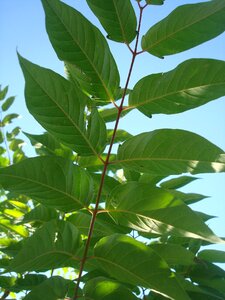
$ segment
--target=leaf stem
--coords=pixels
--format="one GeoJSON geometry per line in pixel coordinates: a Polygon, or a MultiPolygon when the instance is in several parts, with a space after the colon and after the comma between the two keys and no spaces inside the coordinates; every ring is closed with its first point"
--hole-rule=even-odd
{"type": "Polygon", "coordinates": [[[104,168],[102,174],[96,201],[95,207],[92,213],[92,218],[90,224],[89,231],[86,243],[84,250],[83,256],[81,260],[79,272],[73,298],[71,299],[75,300],[79,298],[78,293],[82,275],[85,264],[88,257],[88,252],[94,228],[94,226],[98,212],[98,209],[101,196],[105,178],[110,157],[112,149],[116,135],[120,119],[123,108],[124,102],[126,95],[132,72],[136,56],[137,56],[137,50],[139,42],[139,38],[141,25],[142,20],[143,10],[146,6],[141,7],[138,2],[138,4],[140,11],[139,20],[138,24],[136,40],[134,50],[132,50],[132,58],[128,73],[128,74],[124,90],[120,105],[118,108],[118,112],[112,136],[107,155],[106,159],[104,163],[104,168]]]}

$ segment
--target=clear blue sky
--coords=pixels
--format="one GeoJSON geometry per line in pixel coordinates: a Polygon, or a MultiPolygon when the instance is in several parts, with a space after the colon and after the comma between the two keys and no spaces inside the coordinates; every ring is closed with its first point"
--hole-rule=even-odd
{"type": "MultiPolygon", "coordinates": [[[[0,83],[2,86],[9,85],[9,95],[16,95],[16,102],[12,107],[11,111],[19,113],[22,117],[17,123],[24,131],[32,133],[40,133],[42,130],[26,109],[23,92],[24,88],[24,79],[17,60],[16,49],[26,58],[42,66],[50,68],[63,75],[63,64],[58,59],[52,48],[45,30],[45,26],[44,15],[40,0],[0,0],[0,34],[1,38],[0,55],[0,83]]],[[[132,112],[120,122],[120,127],[134,134],[144,131],[149,131],[159,128],[180,128],[196,132],[219,146],[225,150],[225,96],[204,106],[181,114],[167,116],[161,115],[155,115],[151,120],[136,112],[132,112]]],[[[202,45],[182,53],[168,57],[163,60],[154,57],[147,53],[139,56],[130,83],[130,88],[142,77],[151,73],[155,73],[167,71],[172,69],[181,62],[192,57],[207,57],[225,60],[225,33],[218,37],[202,45]]],[[[219,217],[209,222],[210,226],[218,235],[225,236],[225,174],[198,175],[202,179],[192,183],[184,190],[190,192],[195,192],[209,195],[212,197],[203,201],[194,208],[219,217]]],[[[165,0],[164,6],[151,6],[146,9],[143,22],[142,33],[145,33],[149,27],[164,17],[177,6],[188,3],[195,3],[204,1],[188,0],[165,0]]],[[[121,87],[124,84],[130,60],[130,53],[125,46],[114,42],[110,42],[110,46],[113,53],[120,68],[121,76],[121,87]]],[[[99,25],[98,21],[88,9],[85,0],[67,0],[66,3],[76,8],[80,11],[95,24],[99,25]]],[[[23,149],[29,153],[30,147],[29,144],[23,149]]],[[[132,0],[132,3],[137,6],[136,2],[132,0]]]]}

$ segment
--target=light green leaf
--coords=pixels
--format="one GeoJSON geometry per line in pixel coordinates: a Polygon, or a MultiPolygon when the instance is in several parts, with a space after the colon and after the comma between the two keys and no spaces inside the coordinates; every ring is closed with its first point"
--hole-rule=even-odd
{"type": "Polygon", "coordinates": [[[13,96],[11,97],[10,97],[7,99],[5,101],[2,105],[2,107],[1,105],[2,111],[7,111],[13,103],[15,99],[15,97],[13,96]]]}
{"type": "Polygon", "coordinates": [[[58,141],[51,135],[47,132],[43,133],[45,134],[36,135],[23,132],[29,139],[31,143],[35,148],[37,154],[42,155],[56,155],[72,159],[73,157],[73,153],[71,149],[62,144],[58,141]]]}
{"type": "Polygon", "coordinates": [[[82,15],[77,11],[58,0],[42,0],[42,2],[46,16],[46,27],[51,42],[59,58],[60,59],[68,63],[73,64],[86,76],[87,80],[88,93],[98,100],[102,100],[104,102],[109,102],[114,100],[119,88],[119,75],[117,67],[113,57],[110,51],[107,43],[101,32],[82,15]]]}
{"type": "Polygon", "coordinates": [[[163,181],[160,185],[161,187],[167,189],[177,189],[182,187],[198,179],[197,177],[185,176],[180,176],[180,177],[169,179],[171,180],[163,181]]]}
{"type": "MultiPolygon", "coordinates": [[[[120,185],[119,181],[110,176],[105,175],[103,189],[102,187],[102,192],[101,194],[105,202],[105,197],[108,197],[109,193],[116,187],[120,185]]],[[[96,199],[97,195],[100,183],[102,175],[103,174],[97,174],[93,173],[95,174],[91,174],[93,181],[94,181],[95,189],[96,195],[95,193],[95,197],[96,199]]]]}
{"type": "Polygon", "coordinates": [[[48,270],[52,268],[57,268],[65,266],[70,266],[72,260],[76,261],[79,259],[76,255],[78,251],[82,245],[80,235],[77,228],[69,222],[53,220],[47,223],[46,223],[39,229],[30,237],[24,241],[22,248],[9,266],[9,270],[16,272],[35,271],[39,271],[48,270]]]}
{"type": "Polygon", "coordinates": [[[87,128],[85,122],[85,105],[88,101],[88,98],[76,87],[71,83],[51,70],[40,67],[19,56],[20,63],[24,73],[26,83],[25,92],[27,107],[31,113],[46,130],[63,143],[78,153],[82,153],[82,155],[96,155],[104,150],[106,139],[106,130],[104,122],[99,115],[97,109],[93,108],[87,128]]]}
{"type": "MultiPolygon", "coordinates": [[[[118,129],[116,132],[115,138],[114,139],[114,143],[124,142],[126,140],[131,137],[132,137],[132,135],[126,131],[121,129],[118,129]]],[[[113,134],[114,130],[110,129],[108,129],[107,132],[107,143],[110,144],[113,134]]]]}
{"type": "MultiPolygon", "coordinates": [[[[102,171],[104,167],[103,161],[99,158],[95,156],[80,156],[77,161],[82,168],[87,168],[88,171],[95,172],[102,171]]],[[[119,167],[112,164],[109,164],[107,170],[110,171],[116,171],[118,168],[119,167]]],[[[109,161],[111,162],[115,161],[116,155],[111,153],[109,161]]],[[[103,160],[105,160],[107,155],[106,153],[103,153],[101,156],[103,160]]]]}
{"type": "Polygon", "coordinates": [[[225,29],[225,24],[224,20],[225,16],[225,2],[220,0],[207,1],[207,2],[183,5],[177,8],[164,19],[153,26],[142,38],[142,48],[155,56],[161,57],[181,52],[189,49],[207,41],[221,34],[225,29]]]}
{"type": "Polygon", "coordinates": [[[67,292],[70,281],[58,276],[54,276],[49,278],[34,288],[33,288],[31,292],[22,299],[27,300],[44,300],[42,299],[55,300],[64,299],[65,296],[67,292]]]}
{"type": "Polygon", "coordinates": [[[162,129],[150,132],[142,133],[131,138],[120,146],[118,150],[118,161],[116,162],[129,169],[141,172],[165,176],[169,175],[185,173],[189,172],[194,174],[201,173],[225,172],[225,154],[223,150],[202,137],[194,133],[182,130],[174,129],[162,129]]]}
{"type": "Polygon", "coordinates": [[[119,42],[123,42],[128,44],[133,41],[136,35],[137,22],[135,13],[132,5],[130,0],[114,0],[110,1],[100,0],[87,0],[87,3],[93,12],[97,17],[105,30],[108,34],[108,38],[115,41],[119,42]]]}
{"type": "Polygon", "coordinates": [[[53,219],[57,219],[59,216],[55,209],[50,207],[47,207],[43,205],[38,205],[29,212],[28,213],[24,215],[24,217],[22,221],[23,223],[38,222],[47,222],[53,219]]]}
{"type": "Polygon", "coordinates": [[[214,263],[225,263],[225,252],[223,251],[211,249],[205,249],[207,250],[202,250],[202,251],[198,253],[198,258],[214,263]]]}
{"type": "Polygon", "coordinates": [[[14,224],[8,219],[0,217],[0,227],[1,229],[4,228],[10,231],[14,232],[22,237],[28,237],[29,235],[29,233],[27,229],[22,225],[18,225],[14,224]]]}
{"type": "Polygon", "coordinates": [[[15,138],[15,139],[12,140],[9,144],[9,149],[13,151],[15,151],[22,147],[25,143],[24,140],[15,138]]]}
{"type": "Polygon", "coordinates": [[[3,169],[0,169],[0,183],[5,189],[28,196],[45,205],[65,211],[69,211],[88,206],[93,196],[93,183],[91,178],[87,172],[74,164],[69,160],[60,157],[48,156],[44,156],[40,157],[30,158],[19,163],[3,169]]]}
{"type": "Polygon", "coordinates": [[[1,127],[3,127],[9,124],[11,124],[13,120],[19,117],[19,115],[15,113],[11,113],[11,114],[6,115],[3,119],[1,123],[1,127]]]}
{"type": "MultiPolygon", "coordinates": [[[[195,203],[204,199],[208,198],[209,197],[201,194],[195,193],[184,193],[180,191],[169,189],[169,192],[175,196],[175,197],[180,199],[181,200],[186,204],[189,205],[195,203]]],[[[160,186],[163,188],[165,187],[160,186]]]]}
{"type": "Polygon", "coordinates": [[[175,275],[170,270],[166,262],[153,250],[139,241],[137,241],[130,237],[118,234],[115,234],[111,236],[102,238],[96,245],[94,250],[95,258],[98,262],[100,267],[103,271],[107,272],[109,276],[125,283],[146,287],[151,289],[170,298],[180,300],[190,300],[190,299],[184,290],[177,281],[175,275]]]}
{"type": "Polygon", "coordinates": [[[168,235],[174,235],[184,237],[194,238],[206,240],[212,243],[223,243],[223,241],[214,234],[205,224],[199,216],[180,200],[172,194],[162,189],[151,187],[147,183],[130,182],[114,189],[108,199],[106,207],[109,213],[117,224],[125,226],[141,232],[145,232],[168,235]]]}
{"type": "MultiPolygon", "coordinates": [[[[107,109],[99,110],[99,113],[101,117],[102,117],[105,122],[112,122],[116,121],[118,114],[118,109],[116,108],[109,108],[107,109]]],[[[124,108],[120,116],[120,118],[121,118],[130,112],[133,108],[125,107],[124,108]]]]}
{"type": "Polygon", "coordinates": [[[0,101],[4,100],[6,96],[6,95],[8,92],[8,86],[7,86],[4,88],[2,90],[0,85],[0,101]]]}
{"type": "Polygon", "coordinates": [[[209,102],[225,95],[225,79],[224,75],[225,71],[225,62],[211,59],[191,59],[182,63],[172,70],[166,73],[160,73],[147,76],[140,80],[135,86],[129,97],[129,105],[134,108],[135,107],[143,113],[148,116],[152,114],[160,114],[158,113],[171,114],[180,113],[205,104],[209,102]]]}
{"type": "Polygon", "coordinates": [[[117,299],[130,300],[137,300],[138,298],[134,296],[134,294],[125,286],[118,282],[114,280],[103,277],[96,277],[85,284],[84,290],[84,294],[87,299],[92,300],[113,300],[117,299]]]}

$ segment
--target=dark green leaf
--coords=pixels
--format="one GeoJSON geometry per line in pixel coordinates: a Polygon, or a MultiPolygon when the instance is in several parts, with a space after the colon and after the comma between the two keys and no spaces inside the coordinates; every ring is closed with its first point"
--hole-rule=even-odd
{"type": "Polygon", "coordinates": [[[17,278],[17,279],[14,286],[10,290],[16,292],[26,290],[30,290],[34,288],[38,285],[45,281],[47,278],[47,276],[40,274],[27,274],[23,277],[21,277],[17,278]]]}
{"type": "Polygon", "coordinates": [[[41,67],[30,62],[19,56],[21,66],[24,73],[26,83],[25,92],[26,101],[28,108],[31,113],[44,128],[63,143],[78,153],[82,153],[82,155],[96,155],[101,152],[105,146],[106,138],[106,130],[104,122],[99,115],[97,109],[93,108],[88,124],[87,129],[85,122],[85,104],[87,103],[88,99],[81,91],[64,78],[52,71],[41,67]]]}
{"type": "Polygon", "coordinates": [[[180,199],[181,200],[186,204],[188,205],[191,204],[195,203],[204,199],[208,198],[209,197],[201,194],[193,193],[185,193],[175,190],[171,190],[170,188],[169,192],[175,196],[175,197],[180,199]]]}
{"type": "Polygon", "coordinates": [[[32,209],[31,211],[24,215],[24,217],[22,221],[23,223],[38,222],[47,222],[53,219],[57,219],[59,216],[55,209],[53,208],[47,207],[43,205],[38,205],[38,206],[32,209]]]}
{"type": "Polygon", "coordinates": [[[110,1],[100,0],[86,0],[89,6],[93,12],[98,18],[104,28],[108,34],[108,38],[115,41],[119,42],[123,42],[129,44],[135,38],[136,34],[137,22],[134,10],[130,0],[114,0],[110,1]]]}
{"type": "Polygon", "coordinates": [[[212,250],[208,249],[210,250],[202,250],[202,251],[198,253],[198,258],[214,263],[225,263],[225,253],[224,251],[216,250],[212,250]]]}
{"type": "MultiPolygon", "coordinates": [[[[112,177],[106,175],[104,179],[104,183],[102,191],[102,195],[104,198],[104,202],[105,200],[105,198],[108,197],[109,193],[116,187],[120,185],[119,181],[118,181],[112,177]]],[[[100,174],[91,174],[92,177],[94,181],[95,189],[96,193],[95,197],[97,197],[97,194],[99,187],[102,175],[100,174]]]]}
{"type": "Polygon", "coordinates": [[[175,69],[165,73],[160,73],[147,76],[140,80],[135,86],[133,90],[130,94],[129,101],[130,106],[138,108],[143,113],[148,116],[152,114],[160,114],[158,113],[171,114],[180,113],[205,104],[213,100],[225,95],[225,79],[224,75],[225,71],[225,62],[211,59],[190,59],[178,65],[175,69]]]}
{"type": "Polygon", "coordinates": [[[77,228],[69,222],[53,220],[47,223],[46,223],[32,235],[32,236],[25,240],[22,248],[9,266],[9,270],[13,270],[14,272],[39,271],[48,270],[52,268],[57,268],[71,265],[71,260],[77,261],[79,258],[75,256],[79,249],[82,245],[80,235],[77,228]]]}
{"type": "Polygon", "coordinates": [[[58,276],[54,276],[50,278],[49,278],[33,289],[32,290],[28,295],[23,298],[25,300],[41,300],[45,299],[52,300],[64,299],[65,296],[67,292],[70,281],[58,276]]]}
{"type": "Polygon", "coordinates": [[[162,189],[151,187],[148,184],[135,182],[130,182],[114,189],[109,197],[107,204],[107,209],[117,224],[123,225],[138,231],[154,233],[159,234],[174,235],[193,238],[198,238],[209,241],[213,243],[224,243],[221,239],[214,235],[212,231],[208,228],[199,216],[180,200],[172,194],[162,189]]]}
{"type": "Polygon", "coordinates": [[[67,211],[83,208],[83,206],[88,206],[93,196],[93,184],[92,179],[86,171],[75,165],[69,160],[59,157],[50,156],[48,157],[43,156],[41,157],[29,158],[19,163],[3,169],[0,169],[0,182],[4,188],[17,193],[26,195],[45,205],[67,211]]]}
{"type": "Polygon", "coordinates": [[[152,5],[163,5],[165,1],[166,0],[146,0],[146,3],[152,5]]]}
{"type": "MultiPolygon", "coordinates": [[[[99,158],[95,156],[86,156],[82,157],[82,156],[78,158],[78,162],[81,167],[86,168],[90,171],[93,172],[95,172],[102,171],[104,167],[103,161],[99,158]]],[[[110,170],[115,171],[118,169],[118,166],[114,166],[113,164],[109,164],[109,165],[107,169],[109,172],[110,170]]],[[[116,155],[111,153],[109,162],[115,161],[116,155]]],[[[101,155],[102,159],[105,160],[107,155],[107,154],[103,153],[105,154],[101,155]]]]}
{"type": "Polygon", "coordinates": [[[112,277],[122,282],[145,287],[151,289],[170,298],[180,300],[191,300],[183,289],[181,288],[174,274],[172,274],[166,262],[153,250],[142,243],[124,235],[116,234],[111,236],[102,238],[96,245],[94,250],[95,258],[98,262],[100,267],[112,277]]]}
{"type": "Polygon", "coordinates": [[[225,172],[225,155],[223,150],[197,134],[182,130],[174,129],[162,129],[150,132],[142,133],[129,139],[118,148],[118,161],[122,166],[132,170],[163,176],[189,172],[194,174],[201,173],[225,172]]]}
{"type": "Polygon", "coordinates": [[[182,187],[192,182],[193,181],[197,180],[199,178],[188,176],[182,176],[175,178],[165,181],[164,181],[159,185],[163,188],[168,189],[177,189],[182,187]]]}
{"type": "Polygon", "coordinates": [[[15,97],[13,96],[11,97],[10,97],[7,99],[5,101],[2,105],[2,107],[1,105],[2,111],[7,111],[13,103],[15,99],[15,97]]]}
{"type": "Polygon", "coordinates": [[[102,277],[98,277],[88,281],[85,285],[84,290],[84,294],[87,299],[94,300],[113,300],[117,299],[130,300],[137,300],[138,298],[134,296],[130,290],[125,286],[118,282],[114,280],[102,277]]]}
{"type": "Polygon", "coordinates": [[[224,20],[225,16],[225,2],[220,0],[213,0],[207,2],[183,5],[175,9],[171,14],[148,30],[149,31],[142,37],[142,48],[155,56],[161,57],[181,52],[196,46],[209,40],[221,34],[225,29],[225,24],[224,20]]]}
{"type": "Polygon", "coordinates": [[[183,247],[179,245],[173,244],[166,244],[154,243],[156,244],[151,244],[148,246],[152,249],[160,256],[166,261],[169,266],[180,265],[184,265],[189,266],[194,264],[194,254],[183,247]]]}
{"type": "Polygon", "coordinates": [[[20,127],[16,127],[10,132],[6,132],[6,136],[8,141],[12,141],[20,132],[21,131],[20,127]]]}
{"type": "Polygon", "coordinates": [[[60,59],[68,63],[75,65],[78,70],[85,75],[88,81],[86,83],[87,92],[95,98],[104,102],[114,101],[119,87],[119,75],[116,64],[106,41],[101,32],[82,15],[76,10],[57,0],[42,0],[43,5],[46,15],[46,25],[48,34],[51,42],[59,58],[60,59]]]}

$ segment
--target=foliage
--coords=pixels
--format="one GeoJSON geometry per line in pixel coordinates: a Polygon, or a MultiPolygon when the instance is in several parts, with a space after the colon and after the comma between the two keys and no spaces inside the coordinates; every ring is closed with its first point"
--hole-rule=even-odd
{"type": "Polygon", "coordinates": [[[135,108],[148,117],[154,114],[176,114],[198,107],[225,95],[225,62],[211,59],[188,59],[172,70],[165,73],[151,74],[139,80],[132,89],[129,85],[135,59],[144,52],[160,57],[176,54],[192,48],[213,38],[225,31],[225,3],[219,0],[179,6],[168,16],[150,28],[144,36],[139,36],[144,11],[154,5],[163,5],[163,0],[130,1],[126,0],[109,1],[99,0],[87,0],[87,4],[99,20],[109,39],[121,43],[130,50],[132,56],[125,86],[121,89],[119,69],[103,34],[78,11],[58,0],[41,0],[46,17],[46,29],[53,47],[59,59],[64,61],[67,79],[18,55],[25,80],[25,100],[30,112],[46,131],[39,135],[24,133],[36,150],[37,157],[27,158],[22,149],[23,139],[18,137],[20,130],[17,126],[10,131],[5,130],[18,115],[13,113],[5,114],[14,102],[14,96],[6,99],[7,87],[0,91],[1,109],[1,155],[0,160],[1,208],[0,221],[1,273],[0,280],[2,299],[25,292],[23,299],[65,299],[102,300],[119,299],[128,300],[141,299],[158,300],[168,298],[177,300],[204,299],[225,299],[225,271],[215,264],[225,262],[225,252],[211,249],[205,250],[201,246],[225,242],[214,234],[205,222],[212,217],[195,211],[189,205],[205,198],[204,195],[183,193],[178,189],[197,179],[190,174],[225,172],[225,154],[223,150],[195,133],[177,129],[161,129],[132,136],[128,131],[118,129],[119,120],[135,108]],[[113,121],[114,129],[110,128],[113,121]]]}

